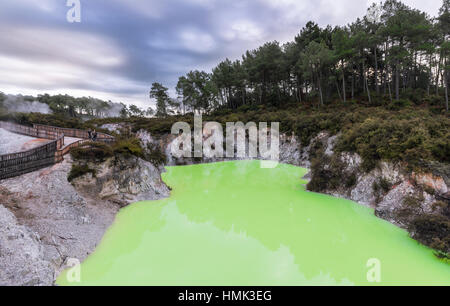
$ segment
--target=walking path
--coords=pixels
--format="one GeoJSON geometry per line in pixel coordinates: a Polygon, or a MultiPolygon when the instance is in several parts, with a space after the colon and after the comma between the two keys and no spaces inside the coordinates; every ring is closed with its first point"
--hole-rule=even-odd
{"type": "MultiPolygon", "coordinates": [[[[17,152],[26,151],[38,147],[52,141],[48,139],[37,138],[14,133],[0,128],[0,155],[13,153],[17,152]]],[[[84,139],[64,136],[64,146],[60,149],[63,150],[72,144],[84,139]]]]}
{"type": "MultiPolygon", "coordinates": [[[[2,129],[0,136],[0,180],[16,176],[43,168],[63,161],[65,155],[69,153],[72,148],[84,145],[89,142],[88,137],[88,132],[84,130],[57,127],[33,124],[33,127],[0,121],[0,126],[2,129]]],[[[97,141],[102,142],[110,143],[114,141],[114,137],[103,133],[98,133],[97,141]]]]}
{"type": "Polygon", "coordinates": [[[51,141],[52,140],[31,137],[10,132],[4,129],[0,129],[0,155],[7,154],[29,150],[38,147],[51,141]]]}
{"type": "Polygon", "coordinates": [[[81,140],[84,140],[80,138],[69,137],[65,136],[64,139],[64,146],[62,147],[62,151],[63,150],[70,145],[81,140]]]}

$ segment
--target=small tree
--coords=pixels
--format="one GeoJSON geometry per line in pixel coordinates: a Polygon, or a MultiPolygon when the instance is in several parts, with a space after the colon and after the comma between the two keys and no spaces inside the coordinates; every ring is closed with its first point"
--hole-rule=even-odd
{"type": "Polygon", "coordinates": [[[140,108],[135,105],[131,105],[129,108],[129,111],[135,116],[139,116],[137,117],[143,116],[144,112],[144,111],[140,109],[140,108]]]}
{"type": "Polygon", "coordinates": [[[309,74],[308,76],[316,80],[318,90],[320,99],[320,105],[323,106],[324,102],[322,86],[323,77],[325,68],[331,63],[333,58],[333,54],[331,50],[323,43],[318,43],[314,41],[307,46],[305,51],[301,56],[302,61],[301,65],[305,71],[309,74]]]}
{"type": "Polygon", "coordinates": [[[155,115],[155,112],[153,108],[149,107],[146,111],[145,114],[146,116],[151,117],[155,115]]]}
{"type": "Polygon", "coordinates": [[[159,117],[164,117],[168,115],[168,108],[170,100],[168,93],[168,88],[165,87],[161,84],[156,82],[151,85],[153,86],[152,87],[150,93],[150,98],[152,98],[156,99],[156,116],[159,117]]]}

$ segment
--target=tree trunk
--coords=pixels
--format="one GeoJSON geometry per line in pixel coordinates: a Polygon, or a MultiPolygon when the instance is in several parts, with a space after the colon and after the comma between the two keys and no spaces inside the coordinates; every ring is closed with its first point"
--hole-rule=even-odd
{"type": "Polygon", "coordinates": [[[318,79],[318,84],[320,99],[320,105],[322,106],[324,105],[323,98],[322,88],[321,84],[321,80],[320,76],[316,79],[318,79]]]}
{"type": "Polygon", "coordinates": [[[343,102],[343,101],[339,87],[339,85],[337,81],[337,79],[335,82],[339,97],[341,102],[343,102]]]}
{"type": "Polygon", "coordinates": [[[352,74],[352,79],[351,86],[352,84],[351,90],[352,100],[354,100],[354,71],[352,74]]]}
{"type": "Polygon", "coordinates": [[[437,59],[438,64],[436,76],[436,83],[435,81],[436,89],[435,94],[438,95],[439,95],[439,79],[441,64],[441,58],[442,58],[440,55],[438,61],[437,59]]]}
{"type": "Polygon", "coordinates": [[[388,47],[388,42],[385,42],[384,51],[384,67],[383,86],[383,93],[386,94],[388,84],[387,84],[389,77],[389,66],[387,58],[388,56],[388,51],[389,45],[388,47]]]}
{"type": "Polygon", "coordinates": [[[387,83],[389,94],[391,104],[393,101],[391,87],[391,82],[392,84],[391,79],[390,69],[388,66],[386,69],[386,73],[388,76],[387,83]]]}
{"type": "Polygon", "coordinates": [[[396,100],[399,100],[400,82],[400,71],[399,73],[400,67],[399,62],[397,59],[395,70],[395,90],[396,100]]]}
{"type": "Polygon", "coordinates": [[[413,84],[414,84],[414,88],[417,88],[417,59],[418,54],[416,50],[415,52],[414,57],[414,68],[413,75],[414,79],[413,84]]]}
{"type": "Polygon", "coordinates": [[[367,91],[368,96],[369,104],[371,104],[371,99],[370,90],[368,84],[368,79],[366,75],[365,68],[365,64],[363,61],[363,75],[364,85],[363,83],[365,90],[366,91],[367,91]]]}
{"type": "Polygon", "coordinates": [[[377,53],[377,49],[376,45],[374,49],[375,65],[375,77],[376,93],[378,94],[380,93],[379,89],[378,74],[378,64],[377,53]]]}
{"type": "Polygon", "coordinates": [[[427,89],[427,93],[428,97],[430,95],[430,91],[432,75],[432,56],[430,53],[429,64],[428,74],[429,72],[428,80],[427,89]]]}
{"type": "Polygon", "coordinates": [[[389,91],[389,95],[391,103],[393,102],[392,94],[391,89],[391,82],[389,82],[388,87],[389,91]]]}
{"type": "Polygon", "coordinates": [[[362,82],[361,84],[363,91],[364,95],[366,93],[365,78],[366,77],[365,74],[365,69],[364,65],[360,65],[360,74],[362,78],[362,82]]]}
{"type": "Polygon", "coordinates": [[[263,85],[262,90],[263,88],[262,95],[262,103],[266,104],[266,89],[267,91],[266,84],[266,71],[264,71],[263,74],[263,85]]]}
{"type": "Polygon", "coordinates": [[[369,104],[372,104],[371,99],[370,89],[368,85],[368,79],[365,72],[365,63],[363,63],[363,69],[365,85],[367,92],[368,96],[369,104]]]}
{"type": "Polygon", "coordinates": [[[447,113],[449,111],[448,94],[448,72],[444,70],[443,76],[445,92],[446,109],[447,113]]]}
{"type": "Polygon", "coordinates": [[[342,67],[342,80],[343,94],[343,98],[345,104],[346,102],[346,87],[345,78],[344,67],[342,67]]]}

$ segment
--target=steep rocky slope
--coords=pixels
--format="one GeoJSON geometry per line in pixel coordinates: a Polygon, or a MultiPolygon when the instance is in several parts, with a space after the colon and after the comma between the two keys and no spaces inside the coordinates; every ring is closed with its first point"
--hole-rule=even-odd
{"type": "MultiPolygon", "coordinates": [[[[70,184],[67,179],[73,164],[78,165],[68,156],[64,162],[45,169],[0,182],[0,266],[5,267],[0,274],[0,285],[50,285],[68,258],[84,259],[93,251],[112,222],[119,208],[139,200],[155,200],[170,196],[169,188],[161,181],[161,173],[165,168],[139,158],[114,156],[102,162],[88,162],[88,167],[94,171],[75,178],[70,184]]],[[[449,170],[446,164],[433,165],[427,173],[412,173],[400,164],[381,162],[378,167],[368,173],[361,171],[361,157],[356,154],[345,153],[339,154],[335,153],[334,147],[339,136],[330,137],[329,133],[321,133],[306,147],[302,147],[296,135],[280,135],[280,162],[312,168],[310,189],[349,199],[374,208],[376,215],[406,229],[414,223],[415,217],[425,215],[447,216],[448,211],[449,170]]],[[[169,147],[176,137],[170,134],[155,136],[141,130],[136,134],[144,148],[158,147],[164,154],[168,166],[221,161],[217,159],[174,158],[169,147]]],[[[118,130],[122,125],[112,125],[107,128],[118,130]]],[[[211,135],[204,135],[205,140],[211,135]]]]}
{"type": "Polygon", "coordinates": [[[420,169],[414,171],[409,168],[407,164],[382,161],[372,170],[368,172],[363,170],[361,157],[355,153],[334,153],[335,137],[331,137],[326,133],[322,133],[311,142],[309,154],[311,159],[311,179],[307,189],[317,192],[327,193],[334,196],[346,198],[375,209],[375,215],[408,230],[413,238],[441,252],[440,256],[448,257],[450,250],[450,205],[449,201],[450,181],[450,165],[434,162],[429,162],[420,169]]]}
{"type": "Polygon", "coordinates": [[[168,197],[170,193],[169,189],[164,183],[161,178],[162,167],[156,167],[151,163],[136,157],[125,158],[121,157],[108,158],[104,163],[96,163],[92,162],[88,163],[89,168],[95,171],[95,175],[90,173],[78,178],[74,179],[72,183],[76,189],[82,194],[88,197],[97,198],[101,200],[106,200],[124,206],[134,202],[146,200],[155,200],[168,197]]]}
{"type": "Polygon", "coordinates": [[[0,286],[11,285],[29,286],[52,285],[54,271],[51,266],[50,262],[44,258],[44,249],[37,235],[25,226],[19,224],[15,216],[7,209],[0,204],[0,286]]]}
{"type": "Polygon", "coordinates": [[[78,178],[72,184],[66,179],[74,162],[68,155],[64,162],[45,169],[0,182],[0,264],[1,268],[0,285],[51,285],[59,271],[63,269],[68,258],[73,258],[83,261],[95,248],[114,219],[120,207],[139,200],[160,199],[169,195],[169,190],[161,180],[160,170],[149,163],[139,159],[118,159],[113,165],[112,160],[96,165],[98,176],[94,178],[88,175],[78,178]]]}

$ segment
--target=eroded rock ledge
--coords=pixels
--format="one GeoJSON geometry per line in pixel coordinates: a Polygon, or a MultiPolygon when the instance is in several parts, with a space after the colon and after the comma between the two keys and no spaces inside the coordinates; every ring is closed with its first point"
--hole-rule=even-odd
{"type": "Polygon", "coordinates": [[[2,267],[0,275],[0,285],[52,285],[68,258],[75,258],[82,261],[94,250],[113,221],[120,207],[142,200],[155,200],[169,196],[169,190],[161,179],[161,169],[137,158],[108,160],[94,166],[98,171],[95,178],[88,174],[75,180],[72,185],[67,178],[73,163],[69,156],[65,161],[48,168],[0,182],[0,266],[2,267]]]}
{"type": "MultiPolygon", "coordinates": [[[[51,285],[69,257],[82,261],[95,249],[120,208],[136,201],[161,199],[169,196],[171,190],[162,182],[161,175],[165,168],[135,157],[128,158],[112,157],[100,163],[88,163],[96,174],[89,173],[68,182],[67,177],[74,163],[69,156],[64,162],[45,169],[0,182],[0,285],[51,285]]],[[[402,227],[407,227],[411,220],[401,214],[408,199],[415,199],[414,214],[430,214],[443,215],[442,207],[435,206],[449,191],[449,165],[434,165],[437,170],[426,173],[409,173],[400,165],[383,162],[375,169],[368,173],[360,171],[361,158],[356,154],[335,154],[334,147],[338,136],[331,137],[326,133],[321,133],[306,147],[301,147],[299,139],[293,135],[280,135],[280,162],[313,169],[318,158],[320,169],[327,173],[339,172],[339,176],[330,180],[317,191],[349,199],[374,208],[376,215],[402,227]],[[329,184],[335,178],[336,184],[329,184]]],[[[137,135],[145,148],[149,144],[157,146],[165,153],[168,166],[222,161],[218,159],[174,159],[170,153],[170,144],[174,139],[173,135],[153,136],[144,131],[139,131],[137,135]]],[[[318,178],[316,173],[312,173],[312,182],[318,178]]]]}
{"type": "Polygon", "coordinates": [[[116,203],[121,206],[125,206],[131,203],[147,200],[156,200],[170,196],[169,188],[164,183],[161,178],[161,173],[165,169],[162,167],[156,167],[151,163],[136,157],[127,158],[113,157],[100,164],[92,163],[88,163],[89,167],[95,171],[95,175],[90,173],[74,180],[72,183],[76,190],[87,197],[95,198],[116,203]]]}

